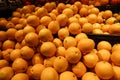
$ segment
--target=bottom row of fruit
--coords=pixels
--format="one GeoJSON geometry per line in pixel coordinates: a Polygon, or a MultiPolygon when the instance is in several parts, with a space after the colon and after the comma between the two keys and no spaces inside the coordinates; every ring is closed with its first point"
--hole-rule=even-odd
{"type": "MultiPolygon", "coordinates": [[[[120,80],[120,45],[119,43],[112,45],[107,41],[101,41],[97,44],[84,33],[79,33],[79,37],[76,36],[75,38],[70,36],[66,37],[62,44],[65,46],[60,46],[58,38],[55,38],[52,43],[52,41],[47,41],[42,43],[38,50],[29,46],[23,46],[20,50],[18,47],[14,49],[10,48],[5,50],[1,50],[0,55],[0,80],[120,80]],[[76,38],[76,39],[80,39],[78,43],[74,43],[74,39],[76,38]],[[96,48],[95,49],[95,44],[96,46],[96,48]],[[73,45],[77,44],[76,45],[76,46],[73,45]]],[[[5,40],[9,43],[10,40],[5,40]]]]}

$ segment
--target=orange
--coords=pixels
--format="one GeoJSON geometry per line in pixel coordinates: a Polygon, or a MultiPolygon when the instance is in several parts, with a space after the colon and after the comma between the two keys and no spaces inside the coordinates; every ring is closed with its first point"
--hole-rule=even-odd
{"type": "Polygon", "coordinates": [[[25,35],[23,30],[17,30],[15,34],[15,39],[19,42],[21,42],[24,38],[25,35]]]}
{"type": "Polygon", "coordinates": [[[59,39],[64,40],[64,38],[70,35],[69,31],[67,27],[63,28],[60,28],[58,32],[58,37],[59,39]]]}
{"type": "Polygon", "coordinates": [[[63,45],[66,49],[73,46],[74,48],[77,44],[77,42],[74,37],[70,36],[66,36],[68,37],[65,37],[63,41],[63,45]]]}
{"type": "Polygon", "coordinates": [[[72,72],[79,78],[83,76],[87,71],[87,69],[85,65],[80,61],[78,63],[72,66],[72,72]]]}
{"type": "Polygon", "coordinates": [[[88,79],[93,80],[102,80],[98,77],[99,76],[92,72],[86,72],[82,77],[82,79],[80,80],[90,80],[88,79]]]}
{"type": "Polygon", "coordinates": [[[63,13],[62,12],[66,7],[67,6],[63,3],[59,3],[56,8],[59,14],[63,13]]]}
{"type": "Polygon", "coordinates": [[[103,17],[103,15],[104,11],[100,11],[98,15],[98,16],[103,17]]]}
{"type": "Polygon", "coordinates": [[[38,34],[41,29],[46,28],[46,26],[42,25],[40,25],[36,27],[36,33],[38,34]]]}
{"type": "Polygon", "coordinates": [[[97,55],[92,53],[89,53],[83,56],[83,63],[89,68],[94,68],[96,64],[99,60],[99,59],[97,55]]]}
{"type": "Polygon", "coordinates": [[[85,17],[88,15],[88,9],[84,7],[81,7],[81,9],[79,11],[80,16],[85,17]]]}
{"type": "Polygon", "coordinates": [[[15,42],[11,40],[7,40],[3,42],[3,43],[2,49],[4,50],[9,49],[14,49],[15,47],[15,42]]]}
{"type": "Polygon", "coordinates": [[[54,43],[50,42],[46,42],[42,43],[42,44],[40,48],[40,50],[41,54],[47,57],[51,57],[55,55],[56,49],[56,47],[54,43]],[[49,45],[49,46],[48,47],[48,45],[49,45]]]}
{"type": "Polygon", "coordinates": [[[12,17],[21,17],[21,13],[17,11],[13,11],[15,12],[12,12],[12,17]]]}
{"type": "Polygon", "coordinates": [[[74,15],[78,13],[78,11],[79,11],[77,6],[76,5],[72,5],[71,4],[70,9],[72,9],[74,15]]]}
{"type": "Polygon", "coordinates": [[[78,43],[81,39],[85,38],[88,38],[87,34],[84,33],[80,33],[76,35],[75,38],[78,43]]]}
{"type": "Polygon", "coordinates": [[[52,20],[52,18],[48,16],[44,16],[40,18],[40,24],[45,25],[43,26],[48,26],[48,25],[52,20]]]}
{"type": "Polygon", "coordinates": [[[99,0],[97,1],[95,1],[94,4],[96,6],[101,6],[101,4],[99,0]]]}
{"type": "Polygon", "coordinates": [[[67,25],[68,20],[68,16],[62,13],[63,14],[59,14],[56,18],[56,19],[59,23],[61,27],[63,27],[67,25]]]}
{"type": "Polygon", "coordinates": [[[21,25],[25,26],[27,25],[27,21],[26,18],[20,18],[19,20],[19,24],[23,24],[21,25]]]}
{"type": "Polygon", "coordinates": [[[94,7],[88,10],[89,15],[90,14],[94,14],[98,15],[100,11],[99,10],[98,8],[94,7]]]}
{"type": "Polygon", "coordinates": [[[102,18],[103,17],[98,15],[97,20],[98,23],[103,23],[104,19],[102,18]]]}
{"type": "Polygon", "coordinates": [[[7,60],[3,59],[1,59],[0,62],[0,69],[4,67],[9,66],[9,62],[7,60]]]}
{"type": "Polygon", "coordinates": [[[109,33],[112,34],[119,34],[120,33],[120,29],[118,28],[120,28],[120,24],[118,23],[113,23],[115,24],[111,24],[109,28],[109,33]]]}
{"type": "Polygon", "coordinates": [[[68,61],[69,63],[73,64],[78,63],[82,56],[81,51],[76,47],[68,47],[65,53],[65,57],[68,61]]]}
{"type": "Polygon", "coordinates": [[[105,49],[109,51],[112,49],[112,44],[111,46],[110,42],[106,41],[100,41],[97,45],[97,50],[105,49]]]}
{"type": "Polygon", "coordinates": [[[1,51],[3,59],[8,60],[6,61],[11,61],[10,57],[10,53],[14,50],[12,49],[5,49],[7,50],[3,50],[2,53],[1,51]]]}
{"type": "Polygon", "coordinates": [[[113,13],[113,17],[116,17],[120,15],[117,13],[113,13]]]}
{"type": "Polygon", "coordinates": [[[73,21],[74,22],[78,23],[79,21],[79,19],[77,17],[73,16],[74,17],[70,17],[68,20],[68,22],[70,25],[73,21]]]}
{"type": "Polygon", "coordinates": [[[120,66],[120,57],[119,59],[120,53],[119,55],[120,51],[119,50],[115,50],[117,51],[112,52],[111,56],[111,60],[113,63],[114,64],[118,66],[120,66]]]}
{"type": "Polygon", "coordinates": [[[59,22],[57,21],[51,21],[48,25],[48,29],[53,33],[51,34],[56,34],[60,28],[59,22]]]}
{"type": "Polygon", "coordinates": [[[28,66],[26,73],[29,77],[29,79],[33,79],[31,71],[32,65],[28,66]]]}
{"type": "Polygon", "coordinates": [[[32,32],[31,32],[27,34],[26,34],[24,38],[25,42],[29,45],[32,46],[37,46],[39,41],[38,39],[38,35],[36,33],[32,32]]]}
{"type": "Polygon", "coordinates": [[[79,21],[80,16],[81,17],[78,13],[73,16],[73,17],[77,18],[79,21]]]}
{"type": "Polygon", "coordinates": [[[89,10],[90,9],[97,8],[93,5],[91,3],[88,7],[88,5],[83,6],[85,7],[89,10]]]}
{"type": "Polygon", "coordinates": [[[37,53],[33,55],[32,59],[32,63],[33,65],[38,64],[43,64],[44,60],[42,55],[39,53],[37,53]]]}
{"type": "Polygon", "coordinates": [[[79,18],[79,22],[82,27],[83,25],[84,24],[88,22],[88,19],[84,17],[80,17],[82,18],[79,18]]]}
{"type": "Polygon", "coordinates": [[[43,42],[48,41],[53,41],[53,36],[51,31],[47,28],[44,28],[40,30],[38,34],[38,36],[39,40],[43,42]]]}
{"type": "Polygon", "coordinates": [[[18,29],[23,29],[24,28],[23,24],[19,24],[19,23],[15,25],[15,29],[20,30],[18,29]]]}
{"type": "Polygon", "coordinates": [[[6,28],[14,28],[15,27],[14,22],[13,24],[10,20],[6,25],[6,28]]]}
{"type": "Polygon", "coordinates": [[[84,54],[91,52],[94,48],[95,47],[95,43],[94,40],[87,38],[83,38],[85,39],[81,39],[78,43],[77,46],[80,51],[84,54]]]}
{"type": "Polygon", "coordinates": [[[0,80],[10,80],[14,74],[14,72],[12,68],[10,67],[4,67],[0,69],[0,80]]]}
{"type": "Polygon", "coordinates": [[[68,29],[71,34],[76,35],[74,34],[79,34],[81,31],[81,25],[77,22],[73,22],[69,24],[68,29]]]}
{"type": "Polygon", "coordinates": [[[50,16],[52,20],[56,20],[56,14],[51,12],[48,14],[50,16]]]}
{"type": "Polygon", "coordinates": [[[40,79],[40,76],[42,72],[45,68],[46,67],[42,64],[36,64],[32,66],[31,69],[30,68],[32,78],[37,80],[40,79]]]}
{"type": "Polygon", "coordinates": [[[7,39],[7,35],[6,31],[0,31],[0,41],[5,41],[7,39]]]}
{"type": "Polygon", "coordinates": [[[77,1],[73,4],[77,6],[78,10],[82,7],[82,3],[79,1],[77,1]]]}
{"type": "Polygon", "coordinates": [[[14,75],[11,79],[12,80],[29,80],[29,78],[27,74],[25,73],[18,73],[14,75]]]}
{"type": "Polygon", "coordinates": [[[41,74],[40,79],[41,80],[51,80],[49,79],[54,80],[59,80],[58,74],[56,70],[55,69],[51,67],[48,67],[44,69],[41,74]],[[49,71],[49,75],[48,73],[49,71]],[[46,76],[47,76],[47,77],[46,78],[46,76]]]}
{"type": "Polygon", "coordinates": [[[120,50],[120,44],[118,43],[117,43],[113,45],[112,48],[112,52],[119,50],[120,50]]]}
{"type": "Polygon", "coordinates": [[[17,42],[15,45],[15,49],[21,49],[22,46],[21,43],[17,42]]]}
{"type": "Polygon", "coordinates": [[[56,2],[50,2],[51,6],[52,6],[52,10],[55,9],[57,5],[56,2]]]}
{"type": "Polygon", "coordinates": [[[97,15],[95,14],[89,14],[87,17],[89,23],[93,23],[92,24],[97,22],[97,15]]]}
{"type": "Polygon", "coordinates": [[[62,40],[61,40],[58,38],[54,38],[53,42],[56,46],[57,47],[63,46],[62,45],[62,40]]]}
{"type": "Polygon", "coordinates": [[[32,58],[34,54],[34,52],[33,48],[27,46],[23,46],[20,50],[21,51],[20,54],[22,58],[28,60],[32,58]]]}
{"type": "Polygon", "coordinates": [[[17,42],[15,45],[15,49],[20,49],[22,47],[21,44],[22,43],[17,42]]]}
{"type": "Polygon", "coordinates": [[[15,33],[18,31],[16,29],[12,28],[11,28],[6,31],[7,37],[8,39],[13,40],[15,39],[15,33]]]}
{"type": "Polygon", "coordinates": [[[24,34],[26,34],[30,32],[35,32],[35,30],[32,26],[28,25],[26,25],[23,29],[24,34]]]}
{"type": "Polygon", "coordinates": [[[60,74],[60,79],[58,80],[78,80],[76,76],[73,72],[69,71],[65,71],[60,74]]]}
{"type": "Polygon", "coordinates": [[[29,6],[31,5],[25,5],[27,6],[23,6],[22,9],[22,13],[26,14],[27,13],[31,13],[32,12],[30,7],[29,6]]]}
{"type": "Polygon", "coordinates": [[[29,18],[27,17],[33,15],[30,13],[25,13],[27,14],[22,14],[22,18],[29,18]]]}
{"type": "Polygon", "coordinates": [[[28,66],[28,65],[27,61],[21,58],[18,58],[14,60],[12,64],[12,68],[15,73],[19,73],[24,72],[27,70],[28,66]]]}
{"type": "Polygon", "coordinates": [[[119,22],[120,20],[120,16],[119,14],[116,18],[119,22]]]}
{"type": "Polygon", "coordinates": [[[84,23],[82,27],[82,32],[87,33],[92,33],[93,29],[93,25],[90,23],[84,23]]]}
{"type": "Polygon", "coordinates": [[[101,24],[97,23],[94,23],[93,25],[93,29],[101,29],[101,24]]]}
{"type": "Polygon", "coordinates": [[[104,25],[101,27],[101,29],[103,32],[108,32],[110,27],[110,25],[108,24],[104,25]]]}
{"type": "Polygon", "coordinates": [[[57,10],[58,9],[54,9],[50,12],[56,15],[57,16],[59,14],[57,10]]]}
{"type": "Polygon", "coordinates": [[[4,17],[0,18],[0,20],[6,20],[6,18],[2,18],[4,17]]]}
{"type": "Polygon", "coordinates": [[[56,58],[56,56],[51,56],[53,57],[49,57],[44,59],[44,63],[43,63],[45,67],[53,67],[53,63],[56,58]]]}
{"type": "Polygon", "coordinates": [[[10,21],[15,24],[15,25],[19,23],[19,19],[21,18],[16,17],[12,17],[10,21]]]}
{"type": "Polygon", "coordinates": [[[117,19],[115,17],[111,17],[107,19],[105,23],[108,24],[114,24],[117,19]]]}
{"type": "Polygon", "coordinates": [[[41,7],[38,6],[37,5],[34,9],[34,11],[36,11],[41,7]]]}
{"type": "Polygon", "coordinates": [[[89,53],[97,54],[97,52],[98,52],[96,48],[94,49],[89,53]]]}
{"type": "Polygon", "coordinates": [[[103,31],[100,29],[94,29],[92,33],[95,34],[103,34],[103,31]]]}
{"type": "Polygon", "coordinates": [[[113,78],[111,79],[114,80],[119,80],[120,78],[119,74],[120,76],[120,67],[118,66],[113,66],[114,74],[113,78]]]}
{"type": "Polygon", "coordinates": [[[40,18],[44,16],[48,15],[48,13],[47,9],[43,7],[39,7],[35,12],[35,15],[39,17],[40,18]]]}
{"type": "Polygon", "coordinates": [[[109,3],[109,0],[100,0],[101,5],[105,5],[109,3]]]}
{"type": "Polygon", "coordinates": [[[112,17],[113,14],[111,10],[105,10],[103,13],[102,17],[105,19],[107,19],[111,17],[112,17]]]}
{"type": "MultiPolygon", "coordinates": [[[[46,8],[48,12],[51,12],[54,7],[50,2],[46,2],[44,5],[44,8],[46,8]]],[[[55,4],[55,6],[56,6],[56,5],[55,4]]]]}
{"type": "Polygon", "coordinates": [[[20,49],[15,49],[11,51],[10,55],[10,59],[13,61],[16,59],[21,57],[21,53],[20,55],[21,51],[20,49]]]}
{"type": "Polygon", "coordinates": [[[0,26],[3,28],[5,28],[8,22],[7,20],[3,18],[3,19],[0,20],[0,26]]]}
{"type": "Polygon", "coordinates": [[[59,46],[58,48],[57,46],[56,56],[65,56],[65,51],[66,51],[65,47],[61,46],[59,46]]]}
{"type": "Polygon", "coordinates": [[[23,39],[21,43],[21,47],[25,46],[29,46],[24,39],[23,39]]]}
{"type": "Polygon", "coordinates": [[[65,4],[66,8],[71,8],[69,7],[73,5],[69,4],[66,4],[66,6],[65,4]]]}
{"type": "Polygon", "coordinates": [[[27,24],[29,24],[31,26],[35,27],[39,25],[39,17],[38,17],[35,15],[30,15],[32,16],[28,16],[26,20],[27,20],[27,24]]]}
{"type": "Polygon", "coordinates": [[[99,60],[104,61],[108,61],[109,63],[111,55],[110,51],[109,51],[105,49],[100,49],[102,50],[98,50],[97,54],[99,58],[99,60]]]}
{"type": "Polygon", "coordinates": [[[53,66],[55,70],[59,73],[66,71],[68,67],[68,62],[66,58],[62,56],[57,56],[53,63],[53,66]]]}
{"type": "Polygon", "coordinates": [[[62,11],[62,15],[63,14],[67,15],[68,18],[72,17],[74,12],[73,11],[71,8],[66,8],[62,11]]]}
{"type": "Polygon", "coordinates": [[[113,77],[114,73],[114,71],[111,64],[108,62],[104,61],[100,61],[96,64],[95,68],[95,72],[98,76],[99,77],[102,79],[111,79],[113,77]]]}

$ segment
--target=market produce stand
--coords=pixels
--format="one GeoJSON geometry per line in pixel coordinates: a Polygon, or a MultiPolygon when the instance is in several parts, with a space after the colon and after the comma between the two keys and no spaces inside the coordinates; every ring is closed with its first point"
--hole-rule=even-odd
{"type": "MultiPolygon", "coordinates": [[[[0,10],[1,10],[0,15],[0,80],[19,80],[17,79],[24,80],[90,80],[120,80],[120,22],[120,15],[119,13],[120,9],[120,5],[116,4],[112,5],[108,3],[100,6],[88,5],[89,0],[80,0],[81,2],[74,0],[66,0],[68,1],[58,0],[53,2],[50,0],[21,0],[23,1],[17,0],[2,0],[0,3],[2,4],[0,10]]],[[[100,0],[95,0],[98,1],[100,0]]]]}

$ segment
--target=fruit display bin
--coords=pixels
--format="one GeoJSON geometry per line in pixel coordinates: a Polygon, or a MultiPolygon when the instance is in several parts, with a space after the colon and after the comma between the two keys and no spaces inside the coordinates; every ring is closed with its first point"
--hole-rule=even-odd
{"type": "MultiPolygon", "coordinates": [[[[109,41],[112,45],[116,43],[120,43],[120,34],[98,34],[86,33],[88,37],[92,39],[97,43],[100,41],[105,40],[105,41],[109,41]]],[[[120,11],[120,5],[105,5],[101,6],[95,6],[101,11],[110,10],[114,13],[119,13],[120,11]]],[[[17,7],[16,7],[12,8],[14,9],[2,10],[4,12],[0,12],[0,17],[2,17],[9,18],[11,15],[13,10],[14,11],[17,7]],[[3,13],[4,13],[4,14],[3,15],[3,13]]],[[[6,31],[7,29],[4,27],[0,27],[0,30],[2,30],[6,31]]],[[[24,6],[23,5],[19,6],[18,7],[20,7],[24,6]]]]}
{"type": "MultiPolygon", "coordinates": [[[[41,0],[35,1],[31,0],[21,0],[9,1],[9,0],[6,2],[6,0],[4,0],[0,2],[1,3],[5,4],[5,5],[0,7],[0,17],[10,18],[9,17],[13,14],[11,13],[19,7],[24,7],[22,6],[29,4],[27,5],[34,4],[39,6],[46,3],[45,2],[46,1],[51,2],[51,0],[41,0]],[[7,3],[11,3],[9,5],[7,3]],[[3,7],[6,9],[1,8],[3,7]],[[44,2],[42,3],[41,1],[42,1],[44,2]],[[33,3],[30,3],[31,2],[33,3]],[[39,4],[41,5],[38,5],[39,4]]],[[[94,40],[95,40],[96,44],[97,43],[102,40],[109,41],[111,44],[120,43],[120,34],[98,34],[86,33],[88,37],[94,40]]],[[[101,11],[110,10],[114,13],[120,13],[120,5],[119,4],[113,5],[108,4],[106,5],[98,6],[94,6],[96,7],[101,11]]],[[[53,1],[56,2],[58,4],[60,2],[62,2],[66,4],[68,3],[72,4],[75,0],[74,1],[70,0],[65,1],[59,0],[54,1],[56,0],[53,1]]],[[[2,30],[6,31],[7,29],[4,27],[0,27],[0,30],[2,30]]]]}
{"type": "MultiPolygon", "coordinates": [[[[87,33],[88,37],[92,39],[97,43],[103,40],[110,42],[112,45],[118,43],[120,43],[120,34],[97,34],[87,33]]],[[[104,5],[102,6],[95,6],[101,11],[110,10],[114,13],[120,13],[120,5],[104,5]]]]}

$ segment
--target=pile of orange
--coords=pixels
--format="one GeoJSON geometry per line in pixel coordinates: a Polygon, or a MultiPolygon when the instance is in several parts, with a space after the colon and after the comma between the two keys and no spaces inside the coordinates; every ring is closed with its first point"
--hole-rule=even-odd
{"type": "Polygon", "coordinates": [[[45,4],[44,6],[40,7],[33,5],[27,5],[21,8],[15,9],[17,10],[13,12],[12,16],[7,19],[3,18],[0,18],[0,26],[8,29],[5,31],[0,30],[0,80],[120,80],[120,44],[118,43],[111,45],[111,43],[107,41],[100,41],[98,44],[87,36],[86,33],[90,33],[101,34],[99,33],[107,34],[120,33],[119,29],[120,23],[114,23],[117,19],[119,22],[119,14],[113,14],[111,10],[101,11],[92,5],[85,5],[78,1],[73,4],[69,4],[59,3],[58,5],[54,2],[50,2],[45,4]]]}

